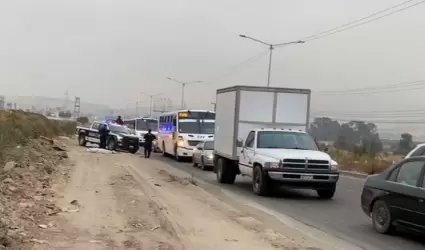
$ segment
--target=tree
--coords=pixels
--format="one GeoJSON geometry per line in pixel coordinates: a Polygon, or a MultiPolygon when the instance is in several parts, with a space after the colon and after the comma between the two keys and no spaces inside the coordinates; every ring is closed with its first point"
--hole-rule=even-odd
{"type": "Polygon", "coordinates": [[[395,153],[402,154],[407,154],[414,146],[413,140],[413,136],[409,133],[402,133],[401,136],[399,143],[399,147],[395,153]]]}
{"type": "Polygon", "coordinates": [[[331,120],[333,119],[326,117],[323,117],[319,118],[315,118],[313,122],[310,125],[309,133],[316,139],[319,141],[335,141],[337,138],[341,127],[337,120],[331,120]]]}
{"type": "Polygon", "coordinates": [[[85,124],[89,123],[89,121],[88,117],[82,116],[84,117],[79,117],[75,120],[80,123],[85,124]]]}

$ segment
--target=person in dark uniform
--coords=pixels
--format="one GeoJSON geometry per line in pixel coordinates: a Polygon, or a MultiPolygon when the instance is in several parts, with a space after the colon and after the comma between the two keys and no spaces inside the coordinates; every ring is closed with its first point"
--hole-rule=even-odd
{"type": "Polygon", "coordinates": [[[121,117],[122,116],[118,116],[118,117],[115,121],[116,123],[120,125],[124,125],[124,123],[121,117]]]}
{"type": "Polygon", "coordinates": [[[109,129],[107,125],[101,123],[99,129],[100,139],[100,143],[99,147],[105,150],[106,146],[107,137],[109,133],[109,129]]]}
{"type": "Polygon", "coordinates": [[[151,129],[149,129],[147,134],[144,135],[144,157],[146,158],[150,158],[150,153],[151,155],[153,141],[156,140],[156,136],[151,133],[151,129]]]}

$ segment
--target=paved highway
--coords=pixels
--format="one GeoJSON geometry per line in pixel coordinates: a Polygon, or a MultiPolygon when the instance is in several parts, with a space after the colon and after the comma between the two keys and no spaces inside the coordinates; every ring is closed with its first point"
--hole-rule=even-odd
{"type": "MultiPolygon", "coordinates": [[[[260,204],[264,207],[271,211],[284,214],[307,225],[323,231],[365,249],[372,250],[398,250],[402,249],[409,250],[425,250],[425,239],[420,239],[421,237],[405,233],[400,233],[396,236],[392,236],[380,235],[373,230],[370,219],[361,211],[360,204],[360,196],[363,184],[363,180],[351,177],[342,176],[337,187],[337,192],[333,200],[327,201],[319,200],[314,191],[283,190],[277,197],[260,197],[253,194],[250,182],[248,178],[238,176],[236,183],[233,185],[220,185],[222,189],[243,198],[260,204]]],[[[165,162],[172,167],[194,174],[197,178],[214,185],[219,185],[217,182],[213,173],[208,171],[202,171],[193,167],[191,163],[180,163],[155,153],[153,159],[165,162]]]]}

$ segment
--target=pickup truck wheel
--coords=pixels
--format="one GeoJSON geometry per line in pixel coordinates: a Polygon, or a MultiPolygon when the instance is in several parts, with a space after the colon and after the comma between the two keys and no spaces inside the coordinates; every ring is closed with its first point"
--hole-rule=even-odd
{"type": "Polygon", "coordinates": [[[107,149],[111,151],[115,151],[117,147],[117,143],[115,139],[113,138],[109,138],[107,142],[107,149]]]}
{"type": "Polygon", "coordinates": [[[263,172],[262,168],[260,166],[256,165],[253,170],[253,183],[252,181],[253,189],[254,193],[260,196],[266,196],[270,194],[272,190],[273,179],[272,181],[267,174],[263,172]]]}
{"type": "Polygon", "coordinates": [[[332,199],[335,193],[336,189],[335,185],[334,187],[327,189],[318,189],[317,192],[320,198],[323,199],[332,199]]]}
{"type": "Polygon", "coordinates": [[[129,153],[135,154],[137,151],[138,153],[139,147],[140,146],[136,146],[128,151],[131,152],[129,153]]]}
{"type": "Polygon", "coordinates": [[[375,231],[382,234],[388,234],[392,232],[393,230],[392,219],[390,211],[387,204],[382,200],[378,200],[373,204],[372,211],[372,221],[375,231]]]}
{"type": "Polygon", "coordinates": [[[86,146],[87,140],[86,142],[85,136],[84,134],[80,134],[78,138],[79,145],[82,146],[86,146]]]}

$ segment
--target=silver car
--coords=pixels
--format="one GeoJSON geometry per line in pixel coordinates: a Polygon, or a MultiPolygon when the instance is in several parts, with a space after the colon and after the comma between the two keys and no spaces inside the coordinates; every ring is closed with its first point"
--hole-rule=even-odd
{"type": "Polygon", "coordinates": [[[194,168],[199,166],[202,170],[210,170],[212,169],[214,165],[213,161],[214,157],[213,153],[214,147],[214,141],[205,141],[207,142],[202,142],[198,144],[194,150],[193,156],[192,158],[194,168]]]}

